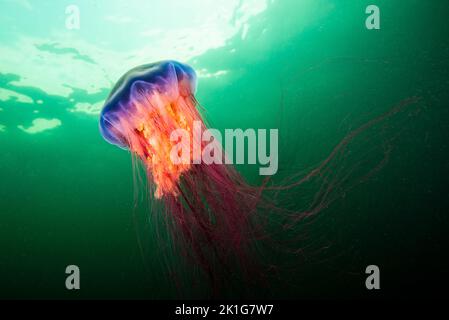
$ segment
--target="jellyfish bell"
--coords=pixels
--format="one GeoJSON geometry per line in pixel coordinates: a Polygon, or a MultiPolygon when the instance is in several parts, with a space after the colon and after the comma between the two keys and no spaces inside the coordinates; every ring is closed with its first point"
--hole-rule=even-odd
{"type": "Polygon", "coordinates": [[[127,148],[124,132],[117,125],[118,120],[125,111],[135,108],[134,102],[149,98],[154,93],[154,98],[157,94],[162,97],[171,102],[175,102],[179,96],[184,97],[188,97],[192,95],[196,92],[196,73],[190,66],[174,61],[163,61],[135,67],[122,76],[112,90],[104,105],[100,115],[100,131],[103,137],[110,143],[123,148],[127,148]]]}
{"type": "Polygon", "coordinates": [[[183,172],[191,168],[189,163],[174,164],[170,158],[170,153],[177,141],[171,141],[170,136],[174,130],[181,129],[191,132],[193,121],[202,119],[198,113],[194,96],[196,89],[196,73],[190,66],[174,61],[162,61],[133,68],[120,78],[105,103],[100,115],[100,131],[105,140],[121,148],[129,150],[137,155],[144,163],[156,186],[155,196],[160,199],[164,194],[177,195],[179,191],[177,185],[179,179],[183,172]]]}

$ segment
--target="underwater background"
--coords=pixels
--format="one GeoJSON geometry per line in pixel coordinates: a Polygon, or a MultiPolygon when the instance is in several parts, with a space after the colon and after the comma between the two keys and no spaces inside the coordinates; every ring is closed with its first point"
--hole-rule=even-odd
{"type": "MultiPolygon", "coordinates": [[[[149,214],[143,200],[135,206],[133,177],[130,154],[105,142],[98,131],[98,114],[113,85],[121,75],[134,66],[172,58],[190,64],[199,75],[197,98],[206,111],[207,120],[216,128],[279,128],[280,162],[278,177],[319,164],[349,131],[410,97],[420,97],[419,111],[390,124],[390,135],[397,135],[387,164],[367,181],[355,187],[322,212],[307,231],[308,239],[304,247],[312,247],[295,270],[278,276],[257,297],[284,298],[430,297],[448,286],[448,211],[449,47],[448,24],[449,2],[445,0],[369,1],[304,0],[166,1],[64,1],[0,0],[0,298],[138,298],[159,299],[180,297],[166,273],[164,249],[152,234],[157,227],[149,224],[145,217],[149,214]],[[365,267],[371,264],[379,265],[381,273],[381,290],[368,291],[365,286],[365,267]],[[81,290],[68,291],[65,287],[65,267],[71,264],[79,266],[81,273],[81,290]],[[376,4],[381,12],[381,30],[368,30],[365,26],[366,6],[376,4]],[[66,7],[75,4],[80,11],[80,29],[66,28],[66,7]],[[138,237],[143,240],[142,251],[138,244],[138,237]]],[[[239,170],[251,181],[260,181],[256,166],[240,166],[239,170]]],[[[293,208],[312,194],[287,198],[293,208]]],[[[357,152],[368,151],[376,136],[357,148],[357,152]]],[[[201,293],[186,291],[182,297],[201,298],[201,293]]],[[[243,288],[237,288],[226,297],[240,297],[243,288]]]]}

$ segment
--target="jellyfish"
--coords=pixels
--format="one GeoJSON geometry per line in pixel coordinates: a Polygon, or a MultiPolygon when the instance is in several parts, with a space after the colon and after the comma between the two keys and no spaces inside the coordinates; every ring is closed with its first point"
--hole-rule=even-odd
{"type": "MultiPolygon", "coordinates": [[[[343,186],[354,170],[339,170],[339,162],[344,161],[348,144],[363,132],[397,113],[415,100],[411,99],[403,101],[385,113],[350,132],[329,154],[319,165],[300,177],[296,175],[281,185],[272,186],[266,178],[259,187],[250,185],[232,165],[195,161],[199,155],[194,152],[193,144],[205,147],[208,142],[193,134],[195,123],[199,123],[203,131],[207,127],[198,102],[195,97],[197,78],[194,70],[188,65],[174,61],[162,61],[136,67],[121,77],[110,93],[100,114],[100,132],[107,142],[127,150],[142,163],[155,201],[161,202],[165,209],[163,213],[172,237],[187,258],[202,269],[216,291],[225,282],[226,276],[235,274],[235,270],[252,278],[259,273],[260,265],[254,257],[256,250],[255,242],[267,239],[265,229],[269,214],[282,215],[285,219],[281,226],[286,229],[326,208],[342,194],[355,185],[343,186]],[[315,179],[319,179],[318,188],[310,203],[300,210],[281,209],[271,198],[264,195],[271,190],[274,196],[286,190],[295,188],[315,179]],[[191,152],[188,156],[192,161],[177,163],[173,162],[173,154],[180,142],[173,139],[172,133],[180,128],[191,136],[184,143],[191,144],[185,149],[191,152]]],[[[385,156],[372,171],[383,165],[389,151],[385,149],[385,156]]]]}
{"type": "Polygon", "coordinates": [[[217,164],[195,163],[199,155],[194,153],[193,144],[200,144],[203,148],[207,142],[198,140],[198,136],[193,134],[195,122],[200,124],[203,131],[206,126],[198,110],[198,103],[194,97],[197,81],[195,71],[187,65],[173,61],[163,61],[137,67],[129,71],[118,81],[104,105],[100,115],[100,132],[106,141],[123,149],[127,149],[140,160],[146,170],[149,183],[154,193],[154,200],[163,202],[173,239],[183,246],[185,255],[201,267],[213,283],[217,283],[220,273],[216,269],[231,271],[231,264],[237,264],[249,273],[248,241],[258,228],[251,228],[251,217],[255,212],[260,197],[259,188],[250,187],[232,166],[217,164]],[[190,162],[174,163],[171,154],[180,143],[171,139],[171,133],[178,129],[183,129],[192,136],[186,140],[191,146],[190,162]]]}

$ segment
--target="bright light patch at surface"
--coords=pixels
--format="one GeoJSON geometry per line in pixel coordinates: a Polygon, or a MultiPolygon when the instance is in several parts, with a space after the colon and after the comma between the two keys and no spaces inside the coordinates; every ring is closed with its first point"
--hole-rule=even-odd
{"type": "Polygon", "coordinates": [[[197,71],[197,76],[200,78],[208,78],[224,76],[224,75],[228,74],[228,70],[220,70],[213,73],[211,73],[206,69],[201,69],[197,71]]]}
{"type": "Polygon", "coordinates": [[[91,115],[99,115],[102,107],[103,107],[103,101],[93,104],[87,103],[77,103],[74,108],[68,110],[71,112],[85,113],[91,115]]]}
{"type": "Polygon", "coordinates": [[[32,125],[28,127],[24,127],[23,125],[19,125],[18,128],[25,132],[29,134],[34,134],[53,129],[60,126],[62,124],[60,120],[56,118],[52,119],[37,118],[32,121],[32,125]]]}
{"type": "MultiPolygon", "coordinates": [[[[118,0],[93,2],[82,0],[76,2],[80,12],[80,30],[69,30],[65,28],[65,3],[55,5],[53,1],[22,1],[17,2],[9,1],[4,4],[4,10],[0,14],[0,27],[7,36],[0,44],[0,69],[3,74],[14,74],[20,77],[11,84],[23,87],[36,87],[48,94],[67,97],[73,92],[74,88],[83,90],[90,94],[98,93],[101,89],[108,88],[125,72],[134,66],[154,61],[172,59],[186,62],[210,49],[224,46],[227,40],[239,33],[250,18],[264,11],[267,7],[267,0],[192,0],[187,2],[178,0],[156,1],[135,1],[127,3],[118,0]],[[12,22],[8,17],[13,14],[21,18],[12,22]],[[27,36],[18,37],[14,35],[19,31],[27,36]],[[7,28],[10,23],[15,24],[15,29],[7,28]],[[60,19],[48,19],[49,14],[60,19]]],[[[89,108],[80,109],[91,112],[89,108]]]]}
{"type": "Polygon", "coordinates": [[[22,103],[33,103],[33,100],[29,97],[25,95],[21,94],[11,90],[5,89],[0,87],[0,101],[5,102],[11,100],[15,100],[22,103]]]}

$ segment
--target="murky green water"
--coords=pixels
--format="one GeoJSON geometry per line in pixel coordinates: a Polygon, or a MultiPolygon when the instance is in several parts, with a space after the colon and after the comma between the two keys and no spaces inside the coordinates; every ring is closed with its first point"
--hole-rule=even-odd
{"type": "MultiPolygon", "coordinates": [[[[449,39],[447,31],[448,1],[375,1],[381,12],[381,30],[367,30],[365,9],[372,1],[293,0],[261,1],[133,1],[131,5],[117,1],[73,1],[79,10],[80,29],[67,29],[66,3],[53,1],[3,0],[0,4],[0,270],[0,298],[170,298],[178,296],[165,275],[163,251],[152,235],[156,226],[144,225],[145,209],[141,203],[136,211],[144,241],[144,259],[137,243],[133,214],[133,181],[130,154],[106,143],[98,132],[98,113],[111,88],[120,75],[136,65],[164,59],[173,59],[190,63],[199,73],[198,101],[205,107],[209,121],[215,128],[280,128],[280,167],[277,179],[316,164],[352,129],[384,112],[405,98],[419,95],[419,114],[404,114],[389,122],[386,136],[394,140],[387,165],[364,183],[358,185],[332,204],[307,231],[301,266],[283,274],[259,295],[281,297],[366,297],[373,294],[365,289],[365,267],[370,264],[379,265],[382,276],[382,289],[375,294],[387,297],[429,295],[437,284],[445,281],[447,246],[448,104],[449,39]],[[81,291],[68,291],[65,287],[65,266],[76,264],[81,268],[81,291]]],[[[366,136],[353,151],[371,155],[369,148],[382,140],[381,135],[366,136]]],[[[285,197],[293,208],[313,195],[313,189],[285,197]]],[[[259,181],[256,167],[240,168],[250,181],[259,181]]],[[[356,164],[347,160],[343,166],[350,167],[356,164]]]]}

